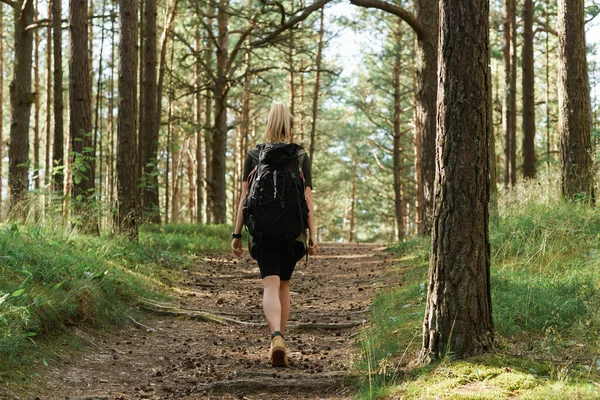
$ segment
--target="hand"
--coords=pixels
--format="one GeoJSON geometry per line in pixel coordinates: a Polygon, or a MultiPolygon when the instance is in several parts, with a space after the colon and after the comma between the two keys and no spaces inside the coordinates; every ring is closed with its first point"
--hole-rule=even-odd
{"type": "Polygon", "coordinates": [[[317,251],[318,247],[316,238],[312,235],[311,235],[309,239],[309,241],[308,245],[309,245],[308,249],[309,255],[313,256],[317,254],[317,251]]]}
{"type": "Polygon", "coordinates": [[[235,255],[239,257],[241,256],[243,251],[242,244],[242,240],[240,239],[233,239],[232,242],[231,247],[234,254],[235,255]]]}

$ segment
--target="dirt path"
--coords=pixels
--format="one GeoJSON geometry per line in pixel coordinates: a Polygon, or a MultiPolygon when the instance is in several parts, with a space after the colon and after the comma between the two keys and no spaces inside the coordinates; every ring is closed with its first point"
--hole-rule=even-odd
{"type": "MultiPolygon", "coordinates": [[[[222,317],[255,324],[205,322],[200,319],[207,314],[192,311],[193,319],[153,313],[142,322],[151,329],[146,329],[132,322],[110,337],[91,338],[98,349],[62,365],[53,363],[42,379],[51,389],[37,395],[41,399],[267,399],[349,399],[355,394],[355,388],[348,384],[348,376],[352,377],[353,359],[357,352],[355,335],[369,315],[365,310],[377,291],[392,279],[390,272],[393,257],[371,245],[323,244],[318,256],[311,259],[308,269],[300,262],[292,279],[292,316],[286,339],[291,365],[289,369],[272,369],[267,362],[270,340],[261,309],[262,289],[256,264],[249,258],[239,260],[227,255],[207,259],[194,270],[188,272],[188,279],[178,288],[179,296],[173,303],[183,310],[205,310],[222,317]]],[[[171,314],[176,309],[154,304],[149,306],[171,314]]]]}

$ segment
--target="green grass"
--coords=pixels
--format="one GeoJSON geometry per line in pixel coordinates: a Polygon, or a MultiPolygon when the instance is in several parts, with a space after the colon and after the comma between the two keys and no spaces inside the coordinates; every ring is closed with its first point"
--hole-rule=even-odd
{"type": "Polygon", "coordinates": [[[537,184],[520,188],[500,201],[499,215],[489,227],[492,253],[492,295],[497,351],[493,354],[462,360],[447,359],[426,368],[410,367],[421,346],[429,247],[429,239],[421,239],[399,244],[391,249],[399,255],[397,267],[405,272],[405,285],[378,297],[372,307],[372,325],[364,334],[360,343],[361,357],[357,365],[367,376],[361,385],[359,398],[451,399],[505,399],[517,396],[524,399],[591,399],[600,398],[600,245],[600,212],[583,204],[561,202],[551,190],[537,184]]]}
{"type": "Polygon", "coordinates": [[[147,226],[141,228],[139,243],[130,243],[124,237],[104,235],[99,237],[80,235],[67,229],[57,228],[53,229],[12,224],[0,224],[0,335],[0,382],[27,383],[31,376],[32,367],[49,364],[66,343],[78,343],[77,338],[72,336],[73,329],[108,329],[136,313],[131,307],[139,296],[162,298],[168,295],[168,286],[179,279],[183,270],[198,260],[197,255],[227,249],[232,228],[225,226],[170,225],[161,227],[147,226]]]}

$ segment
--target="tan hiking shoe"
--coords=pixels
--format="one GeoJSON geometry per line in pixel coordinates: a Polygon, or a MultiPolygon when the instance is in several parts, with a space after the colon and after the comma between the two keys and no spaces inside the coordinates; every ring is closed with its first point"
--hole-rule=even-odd
{"type": "Polygon", "coordinates": [[[285,367],[289,366],[288,362],[288,358],[286,353],[285,344],[283,337],[279,336],[275,336],[271,341],[270,354],[271,363],[272,367],[285,367]]]}

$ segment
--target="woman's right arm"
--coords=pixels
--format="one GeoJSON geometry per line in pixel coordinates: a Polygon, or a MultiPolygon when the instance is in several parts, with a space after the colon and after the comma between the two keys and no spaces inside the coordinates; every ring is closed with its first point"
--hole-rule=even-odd
{"type": "Polygon", "coordinates": [[[310,255],[316,255],[318,247],[316,237],[314,204],[313,203],[312,194],[312,190],[310,186],[307,186],[305,190],[305,196],[308,208],[309,208],[308,220],[309,234],[309,246],[308,250],[310,255]]]}

